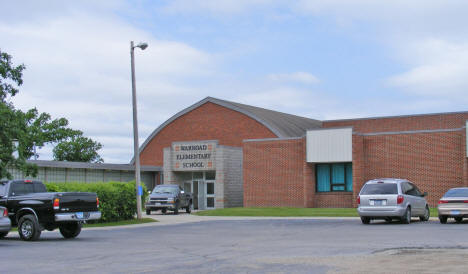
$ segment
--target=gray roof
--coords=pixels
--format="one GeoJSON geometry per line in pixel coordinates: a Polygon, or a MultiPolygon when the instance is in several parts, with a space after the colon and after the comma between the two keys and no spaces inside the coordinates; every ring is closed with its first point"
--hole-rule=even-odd
{"type": "MultiPolygon", "coordinates": [[[[95,163],[75,162],[59,161],[37,160],[27,160],[28,164],[29,163],[35,164],[40,167],[61,168],[85,169],[92,169],[113,170],[130,171],[134,171],[135,169],[134,165],[130,164],[117,164],[95,163]]],[[[162,171],[162,167],[152,166],[140,166],[141,171],[162,171]]]]}
{"type": "MultiPolygon", "coordinates": [[[[320,128],[322,124],[321,121],[284,113],[253,106],[232,102],[211,97],[206,97],[206,98],[179,112],[170,118],[162,124],[155,130],[151,134],[140,147],[140,152],[142,152],[152,139],[166,126],[181,116],[195,109],[208,102],[209,102],[237,111],[246,115],[260,123],[272,131],[278,138],[299,137],[304,136],[307,129],[320,128]]],[[[134,159],[130,162],[133,163],[134,159]]]]}

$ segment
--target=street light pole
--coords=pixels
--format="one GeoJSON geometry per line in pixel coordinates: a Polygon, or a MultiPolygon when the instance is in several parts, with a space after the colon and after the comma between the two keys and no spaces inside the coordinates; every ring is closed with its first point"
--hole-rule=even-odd
{"type": "Polygon", "coordinates": [[[142,210],[141,199],[142,191],[140,185],[140,165],[139,148],[138,133],[137,110],[136,92],[135,75],[134,52],[134,48],[138,47],[143,50],[148,46],[146,43],[140,43],[135,47],[133,41],[130,42],[131,66],[132,88],[133,117],[133,124],[134,146],[135,172],[136,186],[137,211],[137,218],[141,220],[142,214],[142,210]]]}

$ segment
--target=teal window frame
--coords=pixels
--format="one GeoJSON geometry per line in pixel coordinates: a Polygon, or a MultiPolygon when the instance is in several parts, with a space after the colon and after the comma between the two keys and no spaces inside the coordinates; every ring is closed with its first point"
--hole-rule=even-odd
{"type": "Polygon", "coordinates": [[[352,162],[344,162],[340,163],[319,163],[315,165],[316,192],[322,193],[325,192],[352,192],[352,162]],[[328,172],[328,174],[324,173],[328,172]]]}

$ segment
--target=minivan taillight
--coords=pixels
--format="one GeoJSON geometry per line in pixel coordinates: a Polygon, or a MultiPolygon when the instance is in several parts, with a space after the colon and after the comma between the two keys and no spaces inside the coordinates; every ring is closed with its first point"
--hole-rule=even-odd
{"type": "Polygon", "coordinates": [[[357,199],[357,203],[359,206],[360,202],[360,196],[358,196],[357,199]]]}
{"type": "Polygon", "coordinates": [[[99,199],[97,196],[96,200],[97,208],[99,208],[99,199]]]}
{"type": "Polygon", "coordinates": [[[402,195],[398,195],[397,198],[397,204],[399,204],[403,203],[404,199],[404,196],[402,195]]]}
{"type": "Polygon", "coordinates": [[[8,217],[8,210],[5,208],[3,212],[3,215],[4,217],[8,217]]]}
{"type": "Polygon", "coordinates": [[[59,208],[59,199],[57,198],[55,198],[53,204],[53,208],[54,210],[58,210],[59,208]]]}

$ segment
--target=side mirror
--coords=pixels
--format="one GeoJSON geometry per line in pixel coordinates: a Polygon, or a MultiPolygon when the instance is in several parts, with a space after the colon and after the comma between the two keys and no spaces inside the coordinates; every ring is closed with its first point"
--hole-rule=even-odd
{"type": "Polygon", "coordinates": [[[425,192],[422,194],[422,197],[426,197],[428,194],[429,193],[425,192]]]}

